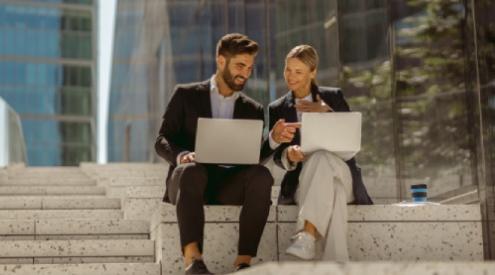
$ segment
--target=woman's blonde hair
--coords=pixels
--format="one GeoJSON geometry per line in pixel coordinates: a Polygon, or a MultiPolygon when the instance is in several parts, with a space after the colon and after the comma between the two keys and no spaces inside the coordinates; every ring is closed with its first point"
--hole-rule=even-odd
{"type": "MultiPolygon", "coordinates": [[[[296,58],[302,62],[309,67],[312,72],[318,68],[319,59],[318,55],[316,51],[312,46],[308,45],[299,45],[290,50],[286,57],[286,61],[290,58],[296,58]]],[[[316,85],[316,80],[312,78],[312,83],[316,85]]]]}
{"type": "Polygon", "coordinates": [[[311,71],[313,71],[318,68],[319,59],[318,55],[316,51],[312,46],[308,45],[299,45],[290,50],[286,57],[286,60],[290,58],[297,58],[309,67],[311,71]]]}

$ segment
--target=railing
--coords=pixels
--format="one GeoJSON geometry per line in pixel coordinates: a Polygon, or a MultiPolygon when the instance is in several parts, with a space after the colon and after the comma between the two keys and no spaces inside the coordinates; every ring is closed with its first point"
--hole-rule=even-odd
{"type": "Polygon", "coordinates": [[[0,166],[6,166],[13,163],[17,163],[21,162],[26,163],[27,161],[26,148],[19,115],[0,97],[0,166]]]}

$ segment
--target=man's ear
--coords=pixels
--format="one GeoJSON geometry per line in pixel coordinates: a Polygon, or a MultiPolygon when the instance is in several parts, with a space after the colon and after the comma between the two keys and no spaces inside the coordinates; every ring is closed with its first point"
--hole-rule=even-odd
{"type": "Polygon", "coordinates": [[[221,70],[222,72],[225,69],[226,59],[223,55],[218,55],[216,58],[217,68],[221,70]]]}

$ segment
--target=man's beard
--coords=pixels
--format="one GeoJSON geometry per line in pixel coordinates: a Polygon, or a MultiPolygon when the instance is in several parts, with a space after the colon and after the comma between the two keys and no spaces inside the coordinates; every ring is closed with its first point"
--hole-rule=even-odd
{"type": "Polygon", "coordinates": [[[228,63],[222,75],[222,77],[224,81],[231,90],[235,91],[239,91],[243,90],[244,87],[247,82],[247,79],[241,76],[233,76],[230,72],[228,68],[228,63]],[[239,78],[244,80],[245,81],[241,84],[236,84],[235,81],[236,78],[239,78]]]}

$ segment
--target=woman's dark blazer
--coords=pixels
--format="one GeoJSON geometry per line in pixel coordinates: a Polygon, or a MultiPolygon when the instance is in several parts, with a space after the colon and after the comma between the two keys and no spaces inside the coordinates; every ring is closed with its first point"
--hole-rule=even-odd
{"type": "MultiPolygon", "coordinates": [[[[278,119],[283,119],[287,122],[297,122],[297,112],[295,108],[295,98],[290,90],[286,95],[269,104],[269,126],[271,130],[278,119]]],[[[341,91],[339,88],[323,87],[312,85],[311,92],[313,101],[315,101],[317,94],[329,106],[336,112],[349,112],[350,108],[345,100],[341,91]]],[[[299,163],[296,169],[286,173],[281,184],[281,190],[278,202],[280,204],[295,204],[294,195],[299,182],[299,177],[302,167],[302,163],[299,163]]],[[[353,191],[355,200],[351,203],[356,204],[373,204],[363,183],[360,167],[356,164],[356,160],[353,158],[346,162],[349,167],[352,177],[353,191]]],[[[279,166],[283,168],[281,161],[282,151],[287,147],[291,145],[300,145],[300,133],[298,129],[291,143],[285,143],[280,145],[276,150],[274,154],[274,162],[279,166]]]]}

